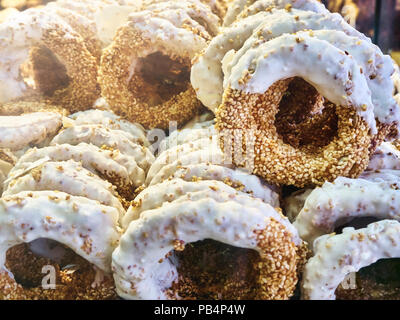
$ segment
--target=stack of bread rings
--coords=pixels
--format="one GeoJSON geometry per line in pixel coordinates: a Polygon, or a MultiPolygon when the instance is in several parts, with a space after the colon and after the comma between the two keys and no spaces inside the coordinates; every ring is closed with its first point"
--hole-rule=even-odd
{"type": "Polygon", "coordinates": [[[88,110],[63,119],[62,115],[54,112],[42,112],[0,117],[1,146],[9,147],[13,151],[24,150],[17,159],[9,150],[1,149],[1,166],[2,192],[0,216],[1,225],[0,234],[1,246],[0,259],[1,270],[0,277],[0,299],[117,299],[114,282],[111,273],[111,255],[117,245],[122,232],[121,223],[136,189],[145,182],[146,173],[155,158],[148,149],[149,143],[142,127],[121,119],[110,111],[88,110]],[[55,269],[57,285],[54,290],[45,290],[42,286],[42,268],[49,265],[55,269]]]}
{"type": "Polygon", "coordinates": [[[213,120],[207,120],[208,113],[198,119],[207,121],[187,125],[180,131],[175,131],[167,140],[162,142],[159,154],[149,171],[146,182],[147,187],[136,197],[123,220],[123,227],[127,229],[113,255],[113,269],[118,293],[121,297],[131,299],[285,299],[293,295],[298,279],[299,269],[304,259],[304,246],[290,222],[280,212],[278,194],[274,188],[265,184],[257,177],[225,163],[213,129],[213,120]],[[205,263],[211,263],[203,269],[205,263]]]}
{"type": "Polygon", "coordinates": [[[0,299],[392,299],[400,299],[399,251],[400,231],[400,74],[397,64],[368,38],[316,0],[80,0],[24,1],[14,7],[1,0],[0,23],[0,299]],[[349,276],[355,276],[354,289],[344,286],[349,276]]]}

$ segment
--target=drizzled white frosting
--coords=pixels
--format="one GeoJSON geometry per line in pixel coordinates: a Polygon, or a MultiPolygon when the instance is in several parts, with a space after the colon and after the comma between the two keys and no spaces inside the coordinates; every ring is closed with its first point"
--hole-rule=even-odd
{"type": "MultiPolygon", "coordinates": [[[[174,250],[173,240],[178,240],[189,243],[207,239],[211,239],[238,247],[259,250],[254,230],[264,229],[268,224],[271,218],[280,216],[270,205],[262,203],[264,208],[248,207],[233,201],[218,202],[211,198],[204,197],[196,201],[187,201],[167,203],[157,209],[143,212],[140,219],[133,221],[121,239],[120,246],[113,252],[113,263],[114,277],[118,294],[125,299],[166,299],[164,290],[169,288],[178,275],[175,263],[171,259],[165,258],[167,253],[174,250]]],[[[293,238],[296,243],[300,242],[295,229],[291,229],[293,238]]]]}
{"type": "Polygon", "coordinates": [[[303,275],[302,294],[304,299],[317,300],[334,300],[336,289],[349,273],[356,272],[362,268],[370,265],[381,259],[394,258],[400,258],[400,223],[393,220],[384,220],[379,222],[371,224],[366,228],[357,230],[353,228],[345,228],[342,234],[322,236],[315,241],[314,246],[314,255],[306,264],[303,275]]]}
{"type": "Polygon", "coordinates": [[[52,140],[51,145],[64,144],[76,145],[83,142],[95,145],[100,148],[104,146],[114,149],[117,152],[133,157],[138,165],[144,170],[148,169],[154,160],[154,156],[147,148],[140,145],[140,141],[129,133],[124,131],[109,129],[101,125],[80,125],[69,127],[62,131],[52,140]]]}
{"type": "Polygon", "coordinates": [[[398,208],[400,207],[400,171],[384,170],[378,173],[368,173],[357,179],[352,179],[340,177],[332,183],[326,182],[323,186],[312,191],[306,200],[303,208],[297,217],[294,225],[297,229],[302,239],[307,241],[311,247],[315,238],[333,232],[335,228],[348,222],[355,218],[366,217],[372,217],[380,219],[393,219],[400,220],[398,208]]]}
{"type": "MultiPolygon", "coordinates": [[[[238,191],[224,183],[216,180],[194,181],[187,181],[177,178],[175,178],[159,184],[148,187],[135,198],[135,204],[131,206],[123,220],[123,226],[127,227],[131,221],[138,219],[141,213],[145,211],[155,209],[163,205],[164,202],[171,202],[180,199],[195,201],[194,197],[197,192],[204,191],[210,192],[209,196],[220,202],[225,201],[236,201],[246,206],[259,205],[262,199],[251,197],[240,191],[238,191]]],[[[277,198],[277,194],[274,194],[275,198],[271,197],[263,200],[275,207],[277,198]]],[[[272,190],[269,194],[272,195],[272,190]]]]}
{"type": "MultiPolygon", "coordinates": [[[[169,179],[178,178],[188,181],[192,181],[195,179],[220,181],[234,184],[241,187],[241,191],[253,195],[253,196],[261,199],[267,203],[269,203],[274,207],[279,207],[279,196],[273,187],[268,185],[256,176],[243,171],[240,169],[231,169],[217,165],[201,163],[203,164],[198,164],[188,165],[178,169],[170,176],[165,178],[165,180],[169,179]]],[[[164,180],[158,180],[159,176],[156,178],[152,179],[150,185],[151,186],[155,185],[164,181],[164,180]]]]}
{"type": "Polygon", "coordinates": [[[245,17],[272,7],[283,9],[289,5],[293,8],[307,11],[311,11],[325,13],[329,12],[324,5],[319,2],[315,0],[235,0],[228,8],[228,10],[224,19],[224,26],[228,26],[232,24],[237,18],[245,17]]]}
{"type": "Polygon", "coordinates": [[[283,35],[247,51],[233,68],[227,83],[232,88],[249,93],[263,93],[278,80],[299,76],[311,84],[325,97],[335,104],[354,108],[361,117],[367,122],[373,133],[376,133],[376,124],[374,114],[374,108],[371,98],[371,92],[356,60],[345,52],[324,41],[304,35],[300,38],[296,35],[283,35]],[[244,71],[251,72],[250,79],[243,84],[244,71]]]}
{"type": "Polygon", "coordinates": [[[110,261],[112,252],[118,244],[120,233],[118,226],[119,213],[117,209],[102,205],[96,201],[80,197],[75,197],[62,192],[46,191],[39,191],[35,192],[23,192],[15,195],[4,197],[0,199],[0,243],[0,268],[4,268],[7,250],[12,247],[21,243],[27,243],[42,238],[54,240],[66,245],[78,254],[102,270],[107,272],[111,271],[110,261]]]}
{"type": "Polygon", "coordinates": [[[10,179],[14,179],[19,176],[23,175],[37,161],[42,161],[41,159],[48,161],[62,161],[73,160],[81,163],[84,168],[95,174],[100,174],[106,177],[110,175],[117,177],[120,181],[124,181],[128,185],[132,184],[135,186],[139,186],[143,184],[145,179],[145,172],[136,163],[134,158],[120,153],[101,149],[93,145],[82,143],[75,146],[65,144],[38,149],[31,149],[22,156],[10,173],[10,179]]]}
{"type": "Polygon", "coordinates": [[[34,144],[38,144],[55,134],[62,127],[62,117],[59,113],[45,112],[38,112],[36,113],[25,114],[20,116],[0,116],[0,148],[8,148],[12,150],[19,150],[34,144]]]}
{"type": "Polygon", "coordinates": [[[125,211],[116,195],[115,188],[111,183],[101,179],[83,167],[77,162],[70,160],[69,161],[51,162],[47,162],[34,168],[26,174],[13,180],[7,182],[7,187],[2,196],[8,196],[17,194],[23,191],[34,191],[55,190],[67,193],[71,195],[83,197],[97,201],[104,205],[113,207],[117,209],[121,219],[125,211]]]}
{"type": "Polygon", "coordinates": [[[214,112],[222,102],[224,75],[222,68],[222,61],[230,50],[230,62],[226,67],[226,76],[228,77],[232,68],[246,51],[251,48],[262,34],[263,39],[262,42],[270,40],[280,36],[286,33],[294,33],[303,30],[309,29],[314,30],[325,29],[340,30],[351,36],[357,37],[366,41],[370,41],[367,37],[346,23],[342,17],[338,14],[325,14],[293,9],[289,12],[285,10],[277,10],[275,9],[270,12],[261,12],[253,16],[237,21],[212,40],[204,53],[192,67],[191,80],[192,84],[196,91],[198,97],[204,105],[214,112]]]}

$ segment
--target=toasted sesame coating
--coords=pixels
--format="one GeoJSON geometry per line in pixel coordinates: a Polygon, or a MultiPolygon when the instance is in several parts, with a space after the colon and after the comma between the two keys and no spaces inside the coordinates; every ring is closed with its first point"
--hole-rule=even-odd
{"type": "Polygon", "coordinates": [[[179,276],[178,281],[168,291],[171,298],[177,295],[183,299],[207,299],[220,300],[233,299],[246,300],[250,299],[265,300],[283,300],[288,299],[292,296],[298,280],[297,267],[299,260],[297,253],[297,248],[291,240],[288,232],[281,224],[272,219],[266,229],[254,231],[257,236],[258,245],[261,249],[261,255],[253,250],[243,249],[225,245],[221,243],[208,240],[192,244],[187,244],[184,250],[174,250],[180,262],[178,270],[179,276]]]}
{"type": "Polygon", "coordinates": [[[299,187],[303,187],[307,185],[321,185],[327,181],[332,181],[339,176],[357,177],[367,167],[369,159],[369,149],[371,142],[368,125],[359,117],[353,109],[348,107],[336,106],[336,114],[338,118],[337,127],[337,135],[325,146],[311,150],[307,146],[297,148],[283,142],[282,138],[278,134],[275,124],[275,120],[281,100],[287,89],[291,79],[287,79],[276,82],[263,94],[247,94],[242,91],[229,88],[225,93],[223,102],[217,112],[217,127],[221,135],[221,145],[223,149],[227,139],[231,142],[236,142],[236,147],[232,149],[236,154],[232,153],[234,163],[239,166],[254,165],[253,173],[265,178],[268,182],[283,185],[293,185],[299,187]],[[237,145],[243,134],[247,134],[245,144],[237,145]],[[241,154],[248,153],[237,161],[237,153],[241,154]],[[352,168],[356,166],[357,170],[352,168]],[[239,150],[235,150],[238,146],[239,150]]]}
{"type": "MultiPolygon", "coordinates": [[[[192,24],[179,26],[170,26],[171,23],[166,20],[154,31],[150,25],[148,29],[137,27],[137,23],[144,23],[139,15],[136,22],[131,22],[119,29],[113,43],[104,51],[101,61],[99,75],[99,81],[103,97],[107,100],[114,112],[134,122],[138,122],[146,127],[166,129],[171,121],[176,121],[179,125],[183,124],[193,118],[201,107],[201,103],[197,98],[194,90],[191,86],[189,79],[191,64],[195,48],[185,48],[189,45],[184,42],[189,39],[200,48],[204,47],[209,38],[209,34],[198,33],[192,24]],[[170,41],[175,41],[182,46],[179,51],[171,48],[170,41]],[[175,30],[182,30],[184,35],[180,41],[180,33],[175,30]],[[162,33],[159,36],[156,32],[162,33]]],[[[159,17],[157,21],[163,21],[159,17]]]]}

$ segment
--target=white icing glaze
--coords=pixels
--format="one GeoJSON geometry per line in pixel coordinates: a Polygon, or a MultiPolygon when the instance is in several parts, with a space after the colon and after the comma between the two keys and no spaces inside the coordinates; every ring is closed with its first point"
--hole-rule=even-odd
{"type": "Polygon", "coordinates": [[[322,236],[315,241],[314,248],[315,255],[306,264],[303,275],[302,294],[304,299],[317,300],[335,300],[335,290],[345,278],[347,274],[358,271],[362,268],[370,265],[381,259],[394,258],[400,258],[400,223],[393,220],[385,220],[371,224],[367,228],[356,230],[353,228],[345,228],[342,234],[336,235],[328,235],[322,236]]]}
{"type": "MultiPolygon", "coordinates": [[[[180,156],[179,160],[173,162],[164,166],[151,180],[157,181],[161,181],[165,180],[170,177],[179,169],[185,166],[191,165],[202,164],[211,164],[218,165],[230,168],[234,168],[232,161],[226,160],[222,151],[218,148],[219,149],[211,149],[199,150],[180,156]]],[[[150,179],[148,181],[150,184],[150,179]]]]}
{"type": "Polygon", "coordinates": [[[371,92],[356,60],[351,56],[327,42],[303,34],[301,41],[297,35],[286,34],[269,41],[247,51],[232,69],[232,73],[227,81],[227,86],[249,93],[265,93],[270,86],[279,80],[299,76],[314,86],[322,95],[335,104],[354,108],[370,127],[373,134],[377,132],[373,106],[371,98],[371,92]],[[246,70],[253,70],[249,80],[244,84],[240,84],[246,70]]]}
{"type": "Polygon", "coordinates": [[[160,143],[159,150],[160,153],[170,148],[176,147],[176,146],[188,143],[205,138],[209,138],[211,140],[214,135],[218,134],[213,124],[212,126],[204,128],[194,129],[190,129],[176,130],[171,133],[170,136],[165,139],[160,143]]]}
{"type": "Polygon", "coordinates": [[[62,131],[52,140],[51,145],[64,144],[76,145],[82,142],[92,144],[100,148],[105,146],[126,155],[133,157],[138,165],[144,170],[148,169],[154,160],[154,156],[147,148],[140,145],[138,140],[129,133],[124,131],[109,129],[101,125],[81,125],[69,127],[62,131]]]}
{"type": "Polygon", "coordinates": [[[68,144],[47,147],[40,149],[35,148],[30,150],[23,155],[10,173],[10,179],[14,179],[22,174],[24,174],[29,167],[38,160],[45,159],[45,161],[66,161],[71,159],[82,164],[84,168],[95,174],[100,174],[105,177],[111,174],[127,185],[133,184],[135,186],[139,186],[143,184],[145,179],[145,173],[136,163],[134,158],[120,153],[107,150],[103,150],[93,145],[82,143],[76,146],[66,145],[68,144]]]}
{"type": "Polygon", "coordinates": [[[0,103],[4,103],[22,97],[27,92],[28,88],[20,74],[20,66],[28,59],[30,48],[33,46],[43,44],[43,39],[47,31],[54,30],[58,30],[65,33],[65,37],[59,41],[70,41],[74,38],[79,38],[79,35],[62,19],[58,15],[47,13],[46,11],[37,9],[29,9],[25,11],[15,15],[10,19],[0,25],[0,103]]]}
{"type": "Polygon", "coordinates": [[[97,124],[101,125],[110,129],[117,130],[125,131],[131,134],[139,143],[149,147],[149,143],[145,135],[145,130],[140,124],[134,123],[127,121],[116,115],[112,112],[103,110],[92,109],[86,111],[78,112],[69,116],[73,120],[73,125],[78,125],[97,124]]]}
{"type": "Polygon", "coordinates": [[[185,156],[195,151],[204,150],[205,153],[208,150],[219,150],[218,137],[213,135],[211,138],[205,138],[197,140],[184,144],[178,145],[174,147],[170,148],[159,154],[159,155],[153,163],[149,170],[147,174],[146,180],[146,184],[150,184],[150,183],[160,170],[165,166],[173,163],[180,160],[180,158],[185,156]]]}
{"type": "MultiPolygon", "coordinates": [[[[275,188],[264,183],[261,179],[254,175],[245,172],[239,169],[232,169],[216,165],[208,164],[197,164],[184,166],[175,171],[175,172],[164,180],[178,178],[188,181],[193,181],[194,179],[209,180],[213,180],[225,182],[229,185],[232,183],[242,187],[241,191],[252,195],[263,200],[265,202],[270,204],[274,207],[279,207],[279,195],[275,192],[275,188]]],[[[155,185],[164,181],[155,178],[151,181],[150,186],[155,185]]]]}
{"type": "Polygon", "coordinates": [[[294,33],[303,30],[310,29],[314,30],[325,29],[340,30],[347,34],[370,42],[365,36],[347,24],[339,14],[325,14],[293,9],[289,12],[285,10],[277,10],[275,9],[270,12],[261,12],[255,15],[238,21],[228,28],[223,29],[222,33],[213,39],[198,60],[192,67],[191,80],[192,84],[196,91],[198,97],[206,107],[215,112],[222,101],[224,76],[222,68],[222,61],[227,53],[234,49],[237,53],[231,52],[230,63],[226,67],[226,74],[230,74],[231,69],[245,52],[253,46],[254,42],[258,40],[258,35],[262,36],[265,41],[278,37],[285,33],[294,33]]]}
{"type": "MultiPolygon", "coordinates": [[[[247,207],[232,201],[218,202],[210,198],[204,198],[197,201],[188,201],[167,203],[160,208],[142,213],[141,218],[132,222],[123,236],[119,245],[113,254],[113,263],[114,277],[118,294],[125,299],[166,299],[165,291],[177,277],[177,271],[176,266],[171,259],[165,259],[166,254],[174,250],[173,241],[180,240],[189,243],[207,239],[211,239],[238,247],[250,249],[259,250],[255,236],[254,230],[263,229],[268,225],[270,218],[279,215],[270,205],[264,204],[263,210],[253,207],[247,207]],[[161,264],[160,259],[164,259],[161,264]]],[[[298,239],[294,232],[293,238],[298,239]]]]}
{"type": "Polygon", "coordinates": [[[117,209],[121,219],[125,211],[116,195],[115,188],[112,184],[101,179],[83,167],[77,162],[70,160],[61,162],[47,162],[32,169],[29,173],[8,182],[8,188],[4,191],[3,196],[7,196],[17,194],[23,191],[39,191],[52,190],[64,192],[74,196],[78,196],[83,197],[97,201],[104,205],[113,207],[117,209]]]}
{"type": "MultiPolygon", "coordinates": [[[[210,191],[210,197],[219,202],[228,201],[235,201],[247,206],[260,206],[263,199],[255,198],[233,188],[222,182],[214,180],[198,181],[186,181],[179,178],[175,178],[159,184],[148,187],[135,198],[135,204],[129,208],[129,209],[123,220],[123,226],[127,227],[131,221],[138,219],[143,211],[155,209],[163,205],[164,202],[168,202],[177,201],[177,199],[196,201],[195,194],[200,191],[210,191]],[[222,196],[226,193],[226,197],[222,196]]],[[[277,203],[268,203],[274,206],[277,203]]],[[[271,198],[267,200],[272,200],[271,198]]]]}
{"type": "Polygon", "coordinates": [[[385,170],[384,171],[365,175],[358,179],[352,179],[341,177],[337,178],[333,183],[326,182],[323,186],[312,191],[305,203],[294,224],[303,240],[307,241],[311,247],[315,239],[321,235],[333,232],[335,228],[348,222],[355,218],[366,217],[372,217],[380,219],[393,219],[400,220],[399,212],[397,209],[400,205],[400,171],[385,170]]]}
{"type": "Polygon", "coordinates": [[[112,252],[117,245],[120,235],[118,224],[118,209],[102,205],[95,201],[80,197],[76,197],[60,192],[44,191],[36,192],[23,192],[12,196],[4,197],[0,199],[0,243],[0,267],[4,267],[6,256],[6,251],[10,248],[23,242],[27,243],[41,238],[45,238],[57,241],[69,247],[78,254],[101,269],[107,272],[111,271],[110,259],[112,252]]]}
{"type": "Polygon", "coordinates": [[[328,12],[324,5],[315,0],[263,0],[259,1],[255,0],[235,0],[228,8],[228,10],[224,19],[224,26],[228,26],[232,24],[238,17],[242,12],[242,17],[246,15],[252,15],[253,12],[262,11],[270,7],[275,7],[280,9],[284,9],[288,4],[293,8],[310,11],[320,12],[324,13],[328,12]]]}
{"type": "Polygon", "coordinates": [[[294,8],[299,10],[316,12],[317,13],[330,13],[323,4],[318,1],[314,0],[294,0],[296,1],[288,0],[256,0],[254,3],[248,6],[238,15],[237,20],[241,19],[245,17],[251,16],[261,11],[268,10],[272,8],[283,9],[288,8],[285,10],[289,11],[294,8]],[[288,6],[289,4],[290,8],[288,6]]]}
{"type": "Polygon", "coordinates": [[[385,169],[400,170],[400,152],[392,143],[388,142],[383,142],[377,149],[371,158],[367,171],[374,171],[381,170],[385,169]]]}
{"type": "Polygon", "coordinates": [[[0,148],[8,148],[12,150],[19,150],[34,144],[38,144],[42,142],[50,136],[56,134],[62,125],[62,117],[59,113],[43,112],[39,112],[37,113],[26,114],[19,116],[0,116],[0,148]]]}

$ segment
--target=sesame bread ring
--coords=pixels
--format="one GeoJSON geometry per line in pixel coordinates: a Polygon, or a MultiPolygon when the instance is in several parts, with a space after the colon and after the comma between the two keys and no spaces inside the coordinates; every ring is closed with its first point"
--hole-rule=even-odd
{"type": "Polygon", "coordinates": [[[4,191],[3,196],[8,196],[17,194],[23,191],[36,191],[55,190],[67,193],[71,195],[83,197],[97,201],[104,205],[116,208],[120,215],[120,219],[126,213],[112,184],[100,178],[89,171],[83,168],[81,164],[72,160],[67,161],[55,162],[47,162],[31,169],[28,173],[8,182],[8,188],[4,191]]]}
{"type": "Polygon", "coordinates": [[[7,148],[13,150],[19,150],[32,145],[39,144],[48,138],[50,138],[56,134],[62,125],[62,117],[60,113],[46,112],[38,112],[36,113],[32,113],[19,116],[0,116],[0,148],[7,148]]]}
{"type": "MultiPolygon", "coordinates": [[[[125,299],[173,299],[186,298],[181,296],[183,291],[179,290],[179,283],[184,275],[179,268],[174,253],[184,250],[184,245],[207,239],[234,246],[254,250],[259,253],[253,266],[261,267],[259,277],[253,278],[255,282],[250,284],[255,290],[253,298],[264,299],[287,299],[292,295],[297,279],[296,269],[298,261],[297,248],[292,239],[297,238],[297,234],[291,234],[284,226],[274,219],[278,214],[273,208],[266,204],[263,210],[253,207],[247,207],[233,201],[223,202],[218,202],[210,198],[204,198],[197,201],[187,201],[164,204],[161,208],[144,212],[138,220],[133,221],[121,239],[120,246],[113,252],[113,270],[118,294],[125,299]],[[263,238],[268,241],[259,241],[263,238]]],[[[241,290],[233,290],[233,298],[239,299],[241,290]]],[[[222,288],[226,287],[227,283],[222,283],[222,288]]],[[[207,290],[213,290],[211,285],[207,290]]]]}
{"type": "MultiPolygon", "coordinates": [[[[217,128],[221,134],[221,140],[233,139],[232,133],[244,135],[246,144],[254,144],[244,153],[251,154],[254,146],[254,173],[264,178],[271,183],[301,187],[312,184],[322,184],[326,181],[332,181],[339,176],[357,177],[368,165],[371,134],[377,132],[370,91],[367,82],[355,60],[327,42],[306,36],[300,40],[296,35],[287,34],[274,39],[247,51],[233,69],[229,81],[229,86],[224,95],[224,100],[217,113],[217,128]],[[313,150],[307,149],[307,145],[298,149],[284,142],[278,135],[274,123],[276,114],[279,110],[279,104],[293,76],[298,76],[313,85],[319,93],[336,106],[337,122],[338,129],[336,134],[327,145],[313,150]]],[[[236,153],[243,152],[243,147],[239,146],[242,150],[232,150],[236,153]]],[[[233,159],[236,165],[246,165],[233,159]]]]}
{"type": "Polygon", "coordinates": [[[1,241],[0,266],[4,267],[6,256],[6,251],[11,247],[24,242],[29,242],[41,238],[52,239],[64,244],[102,270],[110,273],[111,269],[110,259],[112,251],[117,244],[120,234],[118,227],[119,214],[117,209],[99,204],[99,202],[80,197],[75,197],[62,192],[46,191],[29,192],[29,191],[1,198],[0,215],[2,228],[1,233],[1,241]]]}
{"type": "Polygon", "coordinates": [[[368,166],[367,171],[377,171],[385,169],[396,170],[400,170],[400,151],[396,146],[389,142],[383,142],[377,149],[371,158],[368,166]]]}
{"type": "Polygon", "coordinates": [[[118,242],[120,235],[118,224],[118,209],[102,205],[96,201],[80,197],[75,197],[65,193],[49,191],[25,192],[14,195],[0,198],[0,219],[2,227],[0,233],[0,288],[0,299],[102,299],[115,297],[114,286],[108,275],[111,270],[111,255],[118,242]],[[47,265],[53,266],[57,277],[55,290],[46,290],[42,285],[42,268],[47,265]],[[52,241],[58,245],[47,250],[44,245],[44,241],[52,241]],[[76,263],[75,268],[79,269],[80,276],[72,274],[77,270],[69,271],[75,267],[66,263],[76,263]],[[96,279],[99,274],[104,280],[96,279]],[[57,252],[59,257],[63,262],[57,260],[57,252]],[[86,277],[86,281],[79,278],[86,277]]]}
{"type": "MultiPolygon", "coordinates": [[[[301,31],[296,33],[300,41],[305,36],[310,36],[317,39],[328,42],[337,48],[352,56],[359,66],[362,74],[364,75],[371,93],[372,102],[374,107],[373,111],[376,119],[382,124],[390,126],[394,124],[400,125],[400,109],[393,97],[393,80],[390,78],[394,71],[394,65],[392,59],[389,55],[384,55],[381,50],[368,39],[360,39],[359,34],[347,35],[344,31],[326,30],[301,31]]],[[[225,80],[229,79],[232,67],[236,65],[247,51],[259,43],[269,39],[277,33],[271,31],[270,24],[261,25],[246,42],[240,50],[236,53],[226,69],[225,80]]],[[[277,27],[277,25],[273,25],[273,29],[277,27]]]]}
{"type": "MultiPolygon", "coordinates": [[[[252,46],[254,41],[258,40],[262,42],[273,39],[286,33],[294,33],[303,30],[310,29],[315,30],[322,29],[342,31],[349,35],[368,41],[367,37],[346,23],[342,17],[338,14],[325,14],[299,10],[294,9],[290,11],[273,9],[271,12],[261,12],[255,15],[236,22],[231,26],[224,29],[218,36],[213,39],[205,50],[197,59],[192,67],[191,78],[192,86],[195,88],[197,96],[207,108],[208,107],[214,113],[221,103],[224,90],[223,84],[224,80],[223,63],[228,64],[231,54],[244,46],[243,53],[252,46]],[[246,41],[252,37],[256,40],[246,41]],[[258,39],[258,35],[262,36],[262,39],[258,39]]],[[[229,64],[227,72],[230,71],[229,64]]]]}
{"type": "Polygon", "coordinates": [[[315,241],[314,248],[314,256],[306,263],[303,275],[302,294],[304,299],[317,300],[333,300],[336,298],[335,291],[349,273],[355,272],[376,262],[381,259],[396,258],[400,257],[399,247],[400,235],[400,223],[393,220],[385,220],[371,224],[366,228],[356,230],[353,228],[345,228],[342,234],[322,236],[315,241]]]}
{"type": "Polygon", "coordinates": [[[120,28],[112,44],[104,51],[100,67],[99,82],[102,90],[102,94],[115,112],[133,122],[137,122],[149,128],[158,128],[165,129],[169,127],[169,121],[175,121],[182,125],[192,118],[200,108],[201,104],[197,99],[194,91],[190,84],[189,77],[191,65],[191,59],[204,48],[212,36],[202,24],[213,16],[211,9],[200,3],[195,4],[185,1],[160,3],[165,7],[163,11],[158,10],[159,3],[151,10],[145,10],[131,14],[128,23],[120,28]]]}
{"type": "Polygon", "coordinates": [[[225,16],[223,25],[226,27],[229,26],[237,20],[239,20],[255,14],[262,11],[266,11],[270,10],[274,8],[283,9],[290,11],[293,9],[297,9],[307,11],[311,11],[321,13],[329,13],[325,6],[319,2],[315,0],[249,0],[235,0],[229,7],[225,16]]]}
{"type": "Polygon", "coordinates": [[[380,173],[377,173],[371,176],[363,176],[358,179],[350,179],[342,177],[337,178],[333,183],[326,183],[320,188],[316,188],[308,197],[294,224],[303,240],[307,241],[311,246],[316,238],[324,234],[328,234],[334,231],[338,227],[356,218],[365,217],[371,217],[379,219],[389,219],[400,220],[399,213],[397,209],[400,204],[399,192],[400,180],[400,173],[390,170],[384,170],[380,173]]]}
{"type": "Polygon", "coordinates": [[[92,144],[100,148],[108,148],[111,150],[133,157],[140,168],[146,171],[148,170],[154,160],[153,154],[145,147],[139,144],[140,140],[134,137],[130,133],[119,130],[112,130],[100,125],[82,125],[78,126],[72,126],[62,131],[52,140],[51,145],[64,144],[76,145],[82,142],[92,144]]]}
{"type": "Polygon", "coordinates": [[[135,159],[130,156],[124,155],[118,152],[102,149],[93,145],[82,143],[75,146],[66,144],[37,149],[38,148],[31,149],[21,157],[9,175],[9,179],[15,179],[29,171],[31,167],[37,166],[37,162],[42,163],[48,161],[64,161],[73,160],[81,163],[84,168],[115,185],[119,194],[130,200],[133,194],[132,190],[142,185],[145,180],[145,172],[136,163],[135,159]]]}
{"type": "Polygon", "coordinates": [[[238,190],[263,200],[264,202],[269,203],[274,207],[279,207],[279,196],[274,187],[265,184],[261,179],[254,175],[251,175],[239,169],[232,169],[216,165],[208,164],[202,163],[204,164],[198,164],[188,165],[180,168],[164,180],[159,180],[158,177],[151,180],[149,187],[170,179],[179,178],[186,181],[207,180],[212,180],[221,181],[230,186],[238,190]]]}
{"type": "Polygon", "coordinates": [[[146,137],[146,133],[144,129],[141,125],[129,122],[109,111],[103,110],[92,109],[90,110],[84,111],[73,114],[69,116],[73,121],[73,125],[83,125],[98,124],[110,129],[123,131],[127,132],[133,136],[139,144],[146,146],[147,148],[150,144],[146,137]]]}
{"type": "Polygon", "coordinates": [[[305,202],[313,190],[314,189],[301,189],[297,191],[284,198],[282,202],[282,207],[285,214],[289,219],[292,223],[296,218],[301,211],[304,206],[305,202]]]}
{"type": "Polygon", "coordinates": [[[218,140],[217,136],[213,136],[211,139],[207,138],[199,139],[189,143],[178,145],[175,147],[170,148],[159,154],[158,156],[150,168],[147,174],[146,180],[146,184],[149,184],[158,172],[165,166],[174,162],[178,160],[185,155],[198,151],[203,150],[206,152],[206,150],[219,150],[218,140]]]}
{"type": "MultiPolygon", "coordinates": [[[[147,188],[138,195],[129,209],[123,220],[123,226],[127,228],[130,222],[139,218],[142,212],[149,210],[155,209],[163,205],[164,202],[172,202],[185,196],[190,195],[185,199],[195,201],[193,197],[195,192],[214,190],[216,201],[221,202],[228,200],[234,200],[247,206],[255,205],[260,206],[262,199],[250,197],[244,193],[233,188],[222,182],[214,180],[198,181],[186,181],[179,178],[175,178],[156,185],[151,186],[147,188]],[[230,194],[225,200],[220,193],[230,194]]],[[[276,205],[271,197],[266,203],[273,205],[276,205]]]]}
{"type": "Polygon", "coordinates": [[[89,108],[95,102],[99,95],[97,84],[97,65],[96,60],[88,50],[82,37],[77,33],[62,19],[56,15],[48,13],[44,10],[30,9],[17,15],[0,26],[0,36],[2,40],[0,44],[0,79],[0,104],[23,97],[32,92],[20,73],[20,68],[28,58],[30,49],[36,46],[43,46],[50,50],[54,57],[64,68],[69,81],[67,85],[59,83],[61,87],[46,95],[46,99],[69,110],[76,110],[89,108]]]}

